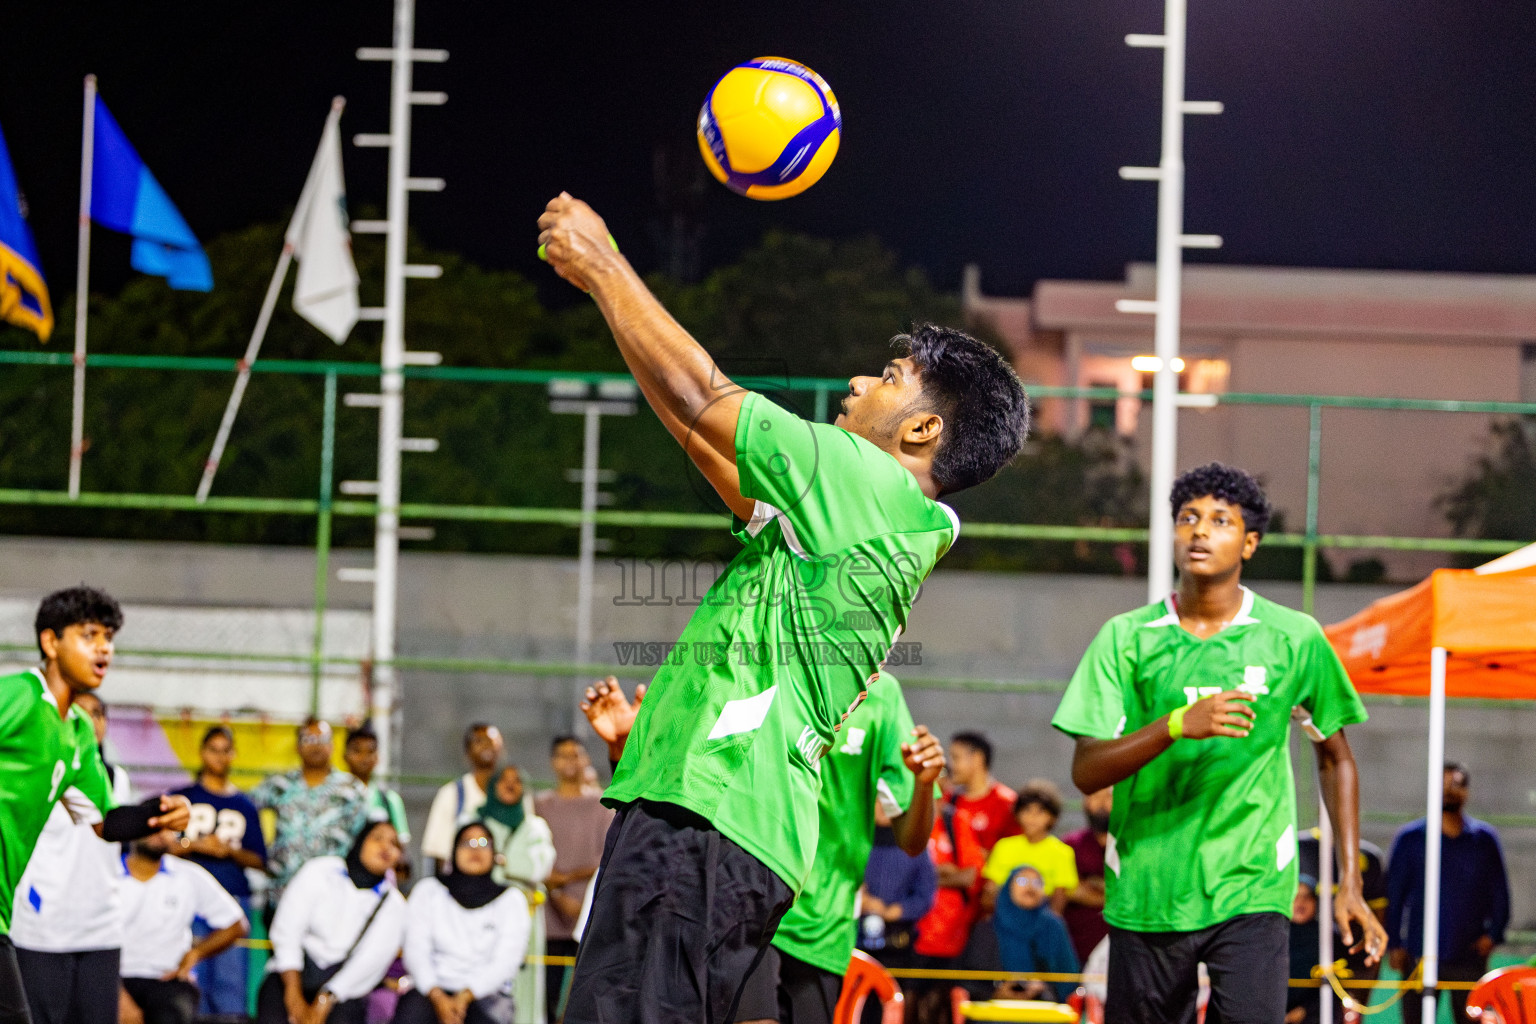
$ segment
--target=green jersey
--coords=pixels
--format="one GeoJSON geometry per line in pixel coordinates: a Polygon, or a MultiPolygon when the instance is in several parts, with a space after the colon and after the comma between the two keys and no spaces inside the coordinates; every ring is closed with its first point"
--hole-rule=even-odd
{"type": "Polygon", "coordinates": [[[0,799],[0,934],[9,934],[15,891],[54,804],[62,798],[76,823],[98,822],[112,806],[111,787],[88,716],[74,706],[63,718],[39,670],[30,670],[0,678],[0,799]]]}
{"type": "Polygon", "coordinates": [[[1071,680],[1052,725],[1073,736],[1110,739],[1136,731],[1177,708],[1230,689],[1252,693],[1256,721],[1249,736],[1178,741],[1116,787],[1106,852],[1106,921],[1118,927],[1144,932],[1200,930],[1241,914],[1267,912],[1290,914],[1297,883],[1296,808],[1288,742],[1293,708],[1310,716],[1303,725],[1314,741],[1367,717],[1340,661],[1315,620],[1244,590],[1240,611],[1223,630],[1204,640],[1181,628],[1173,598],[1112,618],[1095,637],[1071,680]]]}
{"type": "Polygon", "coordinates": [[[840,732],[840,738],[821,762],[822,787],[819,802],[819,836],[813,866],[796,901],[780,922],[771,942],[777,949],[801,961],[839,975],[847,970],[856,939],[857,899],[873,844],[875,803],[877,799],[892,819],[906,811],[914,794],[914,777],[905,765],[900,746],[910,740],[914,725],[897,680],[883,672],[866,701],[850,716],[840,732]]]}
{"type": "Polygon", "coordinates": [[[753,518],[736,529],[745,546],[710,588],[654,678],[605,800],[610,806],[643,799],[678,804],[703,816],[798,892],[811,864],[818,835],[819,763],[845,717],[857,707],[883,663],[898,668],[908,657],[896,642],[921,584],[958,533],[958,520],[947,507],[924,496],[912,475],[895,458],[856,435],[831,425],[808,423],[755,393],[742,403],[735,441],[741,493],[756,502],[753,518]]]}

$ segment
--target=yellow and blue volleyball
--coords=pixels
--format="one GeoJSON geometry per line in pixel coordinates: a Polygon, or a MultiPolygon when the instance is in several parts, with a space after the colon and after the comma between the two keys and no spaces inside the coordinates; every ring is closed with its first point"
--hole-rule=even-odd
{"type": "Polygon", "coordinates": [[[839,148],[842,120],[838,103],[827,82],[807,66],[786,58],[760,57],[733,67],[712,89],[699,114],[697,136],[702,156],[712,175],[737,193],[759,200],[778,200],[799,194],[817,182],[829,167],[839,148]]]}

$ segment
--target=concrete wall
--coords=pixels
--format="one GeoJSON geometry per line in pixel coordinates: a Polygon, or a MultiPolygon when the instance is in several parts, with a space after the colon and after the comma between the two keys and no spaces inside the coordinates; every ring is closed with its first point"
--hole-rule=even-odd
{"type": "MultiPolygon", "coordinates": [[[[942,735],[979,726],[997,744],[996,774],[1012,786],[1041,775],[1069,790],[1070,742],[1048,726],[1058,694],[993,694],[925,688],[924,677],[1064,680],[1104,619],[1143,602],[1143,581],[1100,577],[940,572],[923,589],[904,639],[922,644],[922,664],[902,672],[914,716],[942,735]]],[[[22,608],[50,589],[85,580],[114,592],[129,608],[121,646],[175,646],[197,649],[209,638],[193,628],[167,642],[166,609],[222,609],[219,622],[238,609],[249,619],[251,636],[271,634],[271,621],[290,622],[312,603],[313,554],[303,549],[0,538],[0,602],[22,608]]],[[[402,559],[400,651],[402,655],[558,659],[571,657],[575,563],[544,558],[407,553],[402,559]]],[[[570,724],[577,679],[411,671],[404,673],[403,771],[414,776],[446,776],[462,770],[458,739],[465,724],[481,719],[497,723],[507,735],[509,754],[535,778],[548,778],[547,740],[570,724]]],[[[1523,752],[1536,743],[1536,709],[1457,705],[1448,714],[1447,754],[1470,766],[1473,814],[1536,815],[1536,772],[1523,752]]],[[[1426,712],[1420,704],[1371,702],[1371,721],[1349,732],[1362,768],[1362,804],[1367,812],[1393,819],[1365,824],[1364,835],[1387,848],[1397,823],[1418,815],[1423,801],[1426,712]]],[[[634,595],[634,569],[610,557],[597,566],[596,652],[609,652],[613,642],[675,639],[691,609],[673,604],[615,605],[614,599],[634,595]]],[[[1505,828],[1518,923],[1536,920],[1536,830],[1505,828]]],[[[1323,622],[1344,618],[1391,588],[1333,585],[1319,588],[1316,613],[1323,622]]],[[[175,706],[214,707],[227,691],[216,672],[189,677],[175,706]]],[[[367,604],[369,588],[338,583],[330,589],[342,624],[367,604]]],[[[1299,607],[1300,585],[1265,583],[1258,589],[1280,603],[1299,607]]],[[[413,820],[423,823],[432,787],[422,784],[406,788],[413,820]]],[[[0,616],[0,641],[24,640],[26,618],[0,616]]],[[[1310,788],[1310,755],[1296,744],[1302,789],[1310,788]]],[[[356,648],[357,633],[339,625],[342,648],[356,648]]],[[[676,569],[655,597],[677,595],[676,569]]],[[[363,564],[365,552],[342,552],[342,564],[363,564]]],[[[1302,803],[1303,823],[1314,819],[1310,795],[1302,803]]],[[[593,741],[588,748],[602,768],[603,749],[593,741]]]]}

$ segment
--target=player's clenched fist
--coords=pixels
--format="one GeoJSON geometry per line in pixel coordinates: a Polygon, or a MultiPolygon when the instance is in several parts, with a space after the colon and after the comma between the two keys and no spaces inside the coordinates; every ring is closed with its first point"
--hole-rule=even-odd
{"type": "Polygon", "coordinates": [[[946,763],[943,747],[936,737],[932,735],[926,726],[918,725],[912,732],[913,739],[900,745],[905,766],[915,775],[916,784],[920,786],[931,786],[942,773],[946,763]]]}
{"type": "Polygon", "coordinates": [[[167,794],[161,796],[159,808],[161,813],[148,822],[149,827],[159,830],[168,830],[178,832],[185,831],[190,822],[191,803],[187,797],[180,795],[167,794]]]}
{"type": "Polygon", "coordinates": [[[540,252],[560,276],[585,291],[591,291],[589,282],[616,257],[605,222],[585,203],[563,192],[548,203],[545,211],[538,219],[540,252]]]}
{"type": "Polygon", "coordinates": [[[1252,705],[1255,696],[1245,691],[1231,690],[1198,701],[1188,707],[1183,716],[1182,735],[1187,738],[1200,739],[1222,736],[1242,738],[1248,736],[1257,718],[1252,705]]]}

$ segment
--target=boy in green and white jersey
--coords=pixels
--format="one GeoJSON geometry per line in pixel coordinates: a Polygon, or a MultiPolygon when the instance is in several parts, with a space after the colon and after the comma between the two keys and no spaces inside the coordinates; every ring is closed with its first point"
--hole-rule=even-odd
{"type": "Polygon", "coordinates": [[[97,690],[112,659],[114,636],[122,621],[121,609],[108,595],[85,586],[52,593],[41,603],[35,623],[43,667],[0,677],[0,851],[0,1024],[30,1024],[31,1018],[9,930],[16,888],[55,802],[63,800],[76,822],[93,823],[101,838],[119,842],[140,838],[163,828],[181,830],[188,824],[190,806],[185,797],[160,797],[134,808],[114,808],[111,787],[89,717],[73,705],[76,695],[97,690]]]}
{"type": "Polygon", "coordinates": [[[1315,620],[1261,598],[1240,584],[1242,563],[1254,553],[1269,520],[1269,503],[1251,475],[1213,463],[1180,476],[1172,491],[1178,590],[1163,602],[1114,617],[1099,631],[1073,677],[1052,724],[1077,739],[1072,779],[1085,794],[1115,786],[1107,849],[1105,918],[1111,927],[1106,1024],[1194,1022],[1198,962],[1207,963],[1213,989],[1206,1021],[1273,1023],[1285,1016],[1289,914],[1297,883],[1296,809],[1288,743],[1293,708],[1313,741],[1323,793],[1340,845],[1341,877],[1335,911],[1344,941],[1376,961],[1385,947],[1385,932],[1362,898],[1358,861],[1358,771],[1342,728],[1366,720],[1364,708],[1315,620]]]}
{"type": "MultiPolygon", "coordinates": [[[[778,1021],[782,1024],[830,1024],[856,940],[857,924],[855,910],[873,842],[877,802],[889,818],[899,846],[910,856],[923,854],[935,820],[935,784],[945,765],[943,746],[924,726],[914,726],[898,680],[883,671],[867,698],[842,726],[840,742],[821,760],[822,787],[819,802],[819,830],[814,863],[796,901],[780,921],[765,955],[748,979],[734,1018],[737,1022],[778,1021]]],[[[617,762],[631,728],[633,709],[612,676],[588,690],[583,709],[617,762]]]]}
{"type": "Polygon", "coordinates": [[[566,1011],[567,1024],[690,1020],[721,1024],[731,1019],[742,986],[810,869],[818,830],[819,761],[887,662],[922,582],[956,538],[959,521],[938,498],[988,480],[1019,451],[1027,427],[1028,401],[1014,372],[995,350],[959,332],[925,325],[913,330],[879,376],[853,377],[835,425],[808,422],[725,378],[701,346],[667,313],[611,243],[606,224],[586,205],[562,193],[541,216],[539,240],[553,269],[595,299],[648,403],[737,519],[744,548],[705,596],[652,684],[605,801],[616,808],[566,1011]]]}

